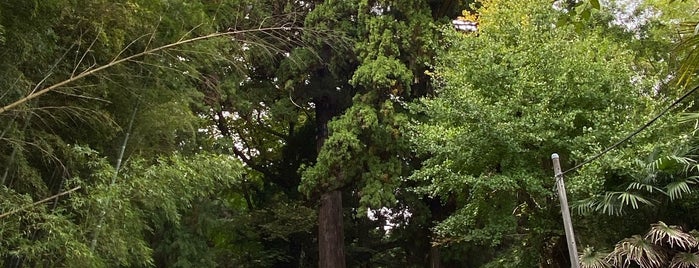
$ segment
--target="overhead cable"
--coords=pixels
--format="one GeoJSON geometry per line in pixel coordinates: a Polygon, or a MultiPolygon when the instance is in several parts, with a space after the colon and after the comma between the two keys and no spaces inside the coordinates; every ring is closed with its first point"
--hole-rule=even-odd
{"type": "Polygon", "coordinates": [[[680,103],[689,96],[699,89],[699,85],[693,88],[677,99],[653,118],[637,129],[622,139],[613,144],[597,154],[577,165],[573,167],[562,172],[561,175],[565,174],[569,172],[574,171],[604,155],[619,146],[632,138],[646,129],[654,123],[660,118],[680,103]]]}

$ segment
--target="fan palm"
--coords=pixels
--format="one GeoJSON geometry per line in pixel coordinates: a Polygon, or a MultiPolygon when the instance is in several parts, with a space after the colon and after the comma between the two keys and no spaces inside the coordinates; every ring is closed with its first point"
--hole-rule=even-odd
{"type": "Polygon", "coordinates": [[[651,228],[645,236],[645,238],[654,244],[668,248],[675,249],[689,250],[693,248],[696,248],[698,243],[696,238],[688,233],[684,232],[680,226],[669,226],[662,221],[655,224],[653,224],[651,228]]]}
{"type": "Polygon", "coordinates": [[[627,238],[617,243],[614,249],[607,258],[608,261],[613,264],[614,267],[628,267],[632,264],[636,264],[642,268],[648,268],[665,267],[668,261],[668,257],[666,253],[662,248],[648,240],[638,235],[635,235],[630,238],[627,238]]]}
{"type": "Polygon", "coordinates": [[[695,253],[687,252],[680,252],[675,255],[672,260],[670,264],[670,268],[688,268],[695,267],[693,268],[699,267],[699,253],[693,252],[695,253]]]}
{"type": "Polygon", "coordinates": [[[624,215],[628,208],[637,209],[643,206],[651,206],[664,203],[665,200],[673,201],[688,197],[696,193],[696,187],[699,183],[699,165],[694,154],[699,147],[690,150],[687,145],[680,145],[674,151],[661,155],[655,153],[649,156],[647,160],[637,160],[636,164],[640,167],[638,173],[634,176],[633,181],[620,185],[617,191],[608,191],[574,202],[573,206],[581,214],[587,214],[593,212],[603,213],[616,216],[624,215]]]}
{"type": "Polygon", "coordinates": [[[591,247],[586,247],[583,251],[579,259],[581,268],[611,268],[612,266],[606,259],[608,253],[600,252],[591,247]]]}
{"type": "Polygon", "coordinates": [[[616,244],[614,250],[605,257],[600,253],[588,248],[581,254],[581,268],[626,267],[657,268],[665,267],[678,268],[699,268],[699,242],[696,236],[691,233],[687,233],[678,226],[668,225],[663,222],[659,222],[652,225],[649,231],[643,236],[637,235],[624,239],[616,244]]]}

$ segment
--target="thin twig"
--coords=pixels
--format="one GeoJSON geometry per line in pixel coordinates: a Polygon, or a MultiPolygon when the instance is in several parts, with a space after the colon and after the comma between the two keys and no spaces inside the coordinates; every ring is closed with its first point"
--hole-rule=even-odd
{"type": "MultiPolygon", "coordinates": [[[[66,95],[68,96],[82,99],[93,100],[106,103],[110,103],[112,102],[105,99],[83,95],[75,94],[62,91],[58,90],[55,90],[55,92],[61,94],[66,95]]],[[[48,106],[44,106],[42,107],[46,107],[48,106]]]]}
{"type": "MultiPolygon", "coordinates": [[[[73,77],[75,73],[78,69],[82,63],[85,58],[93,47],[96,42],[97,41],[99,36],[99,32],[98,32],[95,37],[90,44],[83,54],[80,59],[75,66],[71,74],[71,77],[73,77]]],[[[92,66],[91,65],[88,69],[88,71],[90,67],[94,67],[92,66]]]]}
{"type": "Polygon", "coordinates": [[[182,36],[178,41],[179,42],[185,40],[185,36],[186,37],[196,30],[197,29],[203,25],[203,23],[199,23],[201,24],[195,26],[187,32],[184,34],[182,36]]]}
{"type": "Polygon", "coordinates": [[[159,26],[162,21],[162,16],[160,16],[158,22],[155,27],[152,33],[151,34],[149,39],[144,49],[144,51],[148,50],[148,49],[154,38],[158,28],[159,28],[159,26]]]}
{"type": "Polygon", "coordinates": [[[43,83],[52,75],[52,72],[48,72],[48,74],[46,74],[42,80],[37,83],[35,87],[34,87],[30,93],[31,94],[32,94],[38,90],[43,83]]]}
{"type": "Polygon", "coordinates": [[[293,105],[302,110],[306,110],[307,109],[297,104],[293,99],[291,94],[291,90],[289,93],[289,99],[293,105]]]}
{"type": "Polygon", "coordinates": [[[75,45],[73,43],[61,56],[49,69],[47,73],[35,86],[30,93],[31,94],[32,94],[38,90],[41,86],[53,73],[53,71],[58,65],[69,53],[75,45]]]}
{"type": "MultiPolygon", "coordinates": [[[[129,48],[139,40],[143,38],[144,37],[148,36],[148,34],[144,34],[135,39],[126,46],[114,57],[110,63],[116,62],[119,57],[129,48]]],[[[144,52],[146,52],[145,50],[144,52]]]]}

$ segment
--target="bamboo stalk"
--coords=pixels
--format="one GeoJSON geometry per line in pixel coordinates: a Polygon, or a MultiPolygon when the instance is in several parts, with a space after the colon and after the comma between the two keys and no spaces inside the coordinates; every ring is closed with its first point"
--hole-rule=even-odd
{"type": "MultiPolygon", "coordinates": [[[[133,125],[140,101],[140,97],[139,100],[134,107],[124,139],[122,144],[120,150],[115,167],[115,172],[112,178],[110,183],[110,187],[115,184],[117,178],[121,167],[124,154],[132,129],[133,125]]],[[[106,212],[103,210],[100,215],[100,218],[91,242],[91,246],[90,248],[94,251],[99,234],[103,224],[106,212]]],[[[111,200],[108,198],[106,202],[108,207],[111,200]]]]}
{"type": "Polygon", "coordinates": [[[303,28],[295,27],[272,27],[252,29],[242,30],[223,32],[219,32],[197,37],[186,39],[151,49],[123,58],[117,60],[116,58],[107,64],[91,69],[86,70],[78,74],[67,79],[30,94],[18,100],[0,108],[0,114],[1,114],[18,106],[58,88],[62,87],[88,76],[110,68],[122,63],[133,60],[140,57],[160,51],[186,44],[209,39],[218,37],[236,35],[254,32],[263,32],[281,30],[300,30],[303,28]]]}
{"type": "Polygon", "coordinates": [[[81,189],[81,185],[71,189],[54,195],[33,203],[29,205],[1,214],[0,215],[0,219],[29,208],[49,201],[51,200],[59,197],[73,192],[79,189],[81,189]]]}

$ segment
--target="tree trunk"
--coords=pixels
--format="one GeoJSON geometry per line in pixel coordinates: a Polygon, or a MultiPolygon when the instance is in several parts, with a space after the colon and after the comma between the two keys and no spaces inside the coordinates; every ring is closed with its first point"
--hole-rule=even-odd
{"type": "Polygon", "coordinates": [[[440,268],[441,266],[441,261],[439,248],[436,246],[431,246],[429,254],[430,268],[440,268]]]}
{"type": "Polygon", "coordinates": [[[345,263],[344,241],[343,226],[342,203],[342,195],[340,190],[335,190],[322,194],[320,201],[319,218],[319,268],[345,268],[345,263]]]}
{"type": "MultiPolygon", "coordinates": [[[[319,268],[346,268],[345,261],[342,204],[342,194],[340,190],[333,189],[322,193],[320,200],[320,204],[318,218],[319,224],[318,228],[319,264],[319,268]]],[[[333,98],[327,97],[322,97],[314,101],[316,105],[316,123],[317,127],[316,146],[319,153],[325,141],[329,137],[328,123],[338,111],[337,103],[333,98]]]]}

